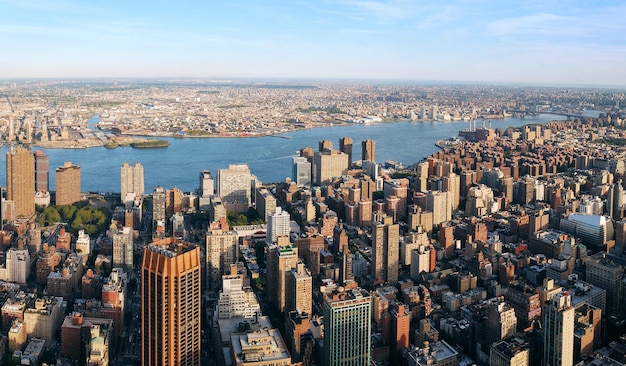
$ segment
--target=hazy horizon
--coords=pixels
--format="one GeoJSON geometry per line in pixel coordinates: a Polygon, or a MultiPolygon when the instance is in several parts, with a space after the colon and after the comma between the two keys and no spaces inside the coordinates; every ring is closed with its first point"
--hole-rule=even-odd
{"type": "Polygon", "coordinates": [[[172,79],[343,80],[377,82],[463,84],[489,84],[523,86],[602,87],[613,88],[626,86],[626,71],[622,61],[626,55],[626,4],[615,1],[574,2],[550,4],[540,1],[454,1],[444,4],[425,1],[391,0],[285,1],[237,1],[216,3],[148,1],[92,3],[77,1],[0,0],[0,46],[4,50],[0,56],[0,79],[172,79]]]}

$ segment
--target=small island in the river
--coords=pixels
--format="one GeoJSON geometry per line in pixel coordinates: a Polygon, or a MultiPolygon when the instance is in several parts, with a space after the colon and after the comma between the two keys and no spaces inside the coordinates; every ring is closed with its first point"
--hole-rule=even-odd
{"type": "Polygon", "coordinates": [[[141,141],[136,141],[131,143],[130,146],[134,148],[139,148],[143,149],[150,148],[163,148],[168,147],[170,143],[168,141],[155,139],[149,139],[141,141]]]}

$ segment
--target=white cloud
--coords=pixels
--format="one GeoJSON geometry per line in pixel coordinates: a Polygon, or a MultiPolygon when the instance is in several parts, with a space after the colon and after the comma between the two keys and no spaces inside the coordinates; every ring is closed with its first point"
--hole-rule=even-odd
{"type": "Polygon", "coordinates": [[[585,35],[589,33],[589,27],[585,27],[578,18],[570,16],[564,16],[547,13],[540,13],[514,18],[502,19],[491,22],[487,27],[495,36],[519,35],[523,36],[527,35],[540,36],[564,36],[573,37],[585,35]]]}

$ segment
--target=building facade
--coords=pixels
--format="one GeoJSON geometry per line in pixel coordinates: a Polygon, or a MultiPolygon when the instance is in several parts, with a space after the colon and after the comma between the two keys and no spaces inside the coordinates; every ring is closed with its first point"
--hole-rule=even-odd
{"type": "Polygon", "coordinates": [[[208,231],[205,239],[206,249],[206,285],[209,290],[214,290],[218,288],[222,280],[222,275],[227,274],[231,265],[237,261],[238,237],[235,232],[216,229],[208,231]]]}
{"type": "Polygon", "coordinates": [[[383,221],[378,221],[372,224],[372,275],[375,280],[380,280],[387,282],[393,283],[398,281],[399,251],[400,242],[399,225],[393,223],[392,217],[383,217],[383,221]]]}
{"type": "Polygon", "coordinates": [[[290,217],[289,212],[283,211],[281,207],[276,207],[273,213],[269,214],[267,222],[266,243],[272,243],[276,242],[279,236],[289,236],[290,230],[290,217]]]}
{"type": "Polygon", "coordinates": [[[133,233],[130,227],[125,226],[120,229],[114,229],[112,235],[113,263],[113,267],[118,267],[122,268],[127,272],[131,272],[133,269],[133,233]]]}
{"type": "Polygon", "coordinates": [[[238,212],[245,212],[251,204],[251,194],[253,177],[247,164],[238,164],[234,165],[229,165],[229,169],[219,169],[217,175],[217,195],[221,197],[223,204],[230,205],[238,212]]]}
{"type": "Polygon", "coordinates": [[[143,167],[138,161],[133,167],[126,162],[124,162],[121,168],[121,196],[122,202],[126,202],[127,197],[129,193],[134,193],[136,197],[143,197],[144,191],[144,174],[143,167]]]}
{"type": "Polygon", "coordinates": [[[15,217],[31,217],[35,212],[35,179],[34,168],[35,170],[34,156],[28,149],[21,147],[13,147],[6,154],[6,177],[7,181],[6,194],[6,199],[15,203],[15,217]]]}
{"type": "Polygon", "coordinates": [[[142,333],[142,366],[156,365],[200,365],[201,347],[201,326],[200,322],[201,302],[201,276],[200,249],[192,244],[170,238],[166,238],[150,244],[144,248],[142,264],[142,333]]]}
{"type": "Polygon", "coordinates": [[[338,289],[324,295],[324,355],[323,364],[329,366],[358,366],[370,364],[371,344],[371,295],[366,291],[359,288],[349,290],[339,287],[338,289]]]}
{"type": "Polygon", "coordinates": [[[63,166],[57,168],[55,172],[56,174],[56,205],[70,205],[81,200],[81,190],[80,167],[70,162],[65,162],[63,166]]]}
{"type": "Polygon", "coordinates": [[[362,160],[365,161],[369,161],[374,162],[375,160],[375,150],[376,144],[374,140],[365,140],[361,142],[362,148],[362,160]]]}
{"type": "Polygon", "coordinates": [[[36,150],[34,154],[35,170],[35,191],[49,191],[49,160],[47,155],[40,150],[36,150]]]}
{"type": "Polygon", "coordinates": [[[546,301],[542,308],[543,326],[543,344],[544,348],[543,357],[543,366],[572,366],[574,363],[574,337],[575,311],[570,302],[571,298],[568,292],[557,293],[551,300],[546,301]]]}

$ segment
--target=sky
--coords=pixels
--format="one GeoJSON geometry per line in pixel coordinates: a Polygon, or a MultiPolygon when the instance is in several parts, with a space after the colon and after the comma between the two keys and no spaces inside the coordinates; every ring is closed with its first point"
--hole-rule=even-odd
{"type": "Polygon", "coordinates": [[[255,0],[176,1],[108,0],[104,1],[70,0],[0,0],[0,78],[204,78],[208,79],[255,78],[361,79],[368,80],[489,82],[534,85],[591,85],[626,86],[626,1],[510,0],[255,0]]]}

